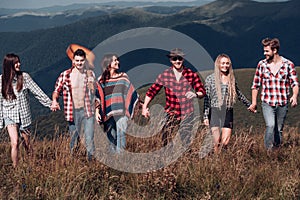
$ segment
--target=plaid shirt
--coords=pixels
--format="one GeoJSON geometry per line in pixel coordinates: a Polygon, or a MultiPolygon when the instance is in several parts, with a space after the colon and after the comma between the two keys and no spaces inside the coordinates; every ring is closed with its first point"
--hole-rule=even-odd
{"type": "MultiPolygon", "coordinates": [[[[21,91],[17,93],[16,86],[16,79],[14,79],[12,85],[13,83],[14,92],[16,95],[16,99],[12,100],[8,100],[4,99],[1,92],[0,93],[0,128],[3,128],[3,119],[5,118],[9,118],[15,122],[17,123],[21,123],[23,127],[25,127],[30,126],[32,121],[31,116],[30,104],[29,99],[29,90],[34,96],[34,97],[38,99],[41,104],[45,106],[50,108],[52,102],[50,99],[40,88],[32,79],[28,73],[24,72],[23,73],[23,87],[21,91]]],[[[2,74],[0,77],[0,82],[1,84],[2,82],[2,74]]],[[[2,84],[1,85],[0,90],[0,92],[2,88],[2,84]]]]}
{"type": "MultiPolygon", "coordinates": [[[[205,84],[206,94],[204,98],[204,114],[203,118],[208,120],[210,113],[212,107],[218,108],[219,107],[219,103],[216,86],[215,81],[215,76],[214,74],[210,74],[205,80],[205,84]]],[[[251,104],[250,102],[246,97],[239,89],[236,82],[236,91],[238,100],[240,101],[248,108],[251,104]]],[[[228,85],[226,84],[221,84],[221,91],[223,103],[227,104],[226,103],[226,97],[228,97],[228,85]]],[[[233,105],[229,106],[226,107],[228,108],[233,108],[233,105]]]]}
{"type": "Polygon", "coordinates": [[[164,87],[166,96],[166,103],[165,110],[169,115],[174,115],[178,118],[183,118],[181,117],[192,113],[194,111],[192,99],[186,98],[185,94],[189,91],[202,92],[205,96],[205,90],[200,78],[198,74],[189,69],[184,67],[182,72],[182,76],[178,82],[173,71],[173,67],[169,67],[171,68],[166,69],[163,73],[159,75],[155,82],[147,91],[146,95],[152,99],[153,99],[155,95],[159,92],[162,87],[164,87]]]}
{"type": "MultiPolygon", "coordinates": [[[[73,115],[73,110],[72,89],[70,76],[70,72],[71,73],[73,68],[71,68],[61,73],[56,82],[54,92],[55,92],[61,95],[62,93],[63,97],[64,111],[66,121],[70,121],[71,122],[74,120],[73,115]]],[[[88,80],[87,75],[84,80],[84,86],[85,84],[84,91],[85,95],[84,99],[85,105],[84,104],[85,117],[89,118],[90,117],[94,116],[94,101],[95,97],[94,92],[93,92],[87,88],[87,84],[88,80]]]]}
{"type": "Polygon", "coordinates": [[[259,62],[256,70],[251,89],[258,89],[262,84],[261,100],[271,106],[275,106],[277,105],[282,106],[287,104],[288,102],[289,90],[290,86],[293,87],[299,84],[296,71],[293,63],[289,60],[281,56],[282,60],[282,65],[278,72],[274,75],[271,71],[266,59],[259,62]]]}

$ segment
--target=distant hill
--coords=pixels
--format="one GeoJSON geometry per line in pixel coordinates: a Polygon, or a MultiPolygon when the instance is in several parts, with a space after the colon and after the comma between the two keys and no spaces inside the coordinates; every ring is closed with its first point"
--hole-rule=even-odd
{"type": "Polygon", "coordinates": [[[196,6],[200,6],[208,3],[210,1],[202,0],[198,0],[196,1],[183,2],[173,1],[166,2],[138,1],[116,1],[99,3],[74,4],[66,6],[58,6],[48,7],[36,9],[10,9],[0,8],[0,32],[14,32],[31,31],[35,30],[51,28],[65,25],[69,24],[91,17],[100,16],[104,14],[108,14],[112,13],[117,12],[125,8],[136,7],[143,8],[147,11],[155,13],[165,14],[176,13],[183,9],[190,7],[196,6]]]}
{"type": "MultiPolygon", "coordinates": [[[[114,12],[101,11],[93,12],[93,10],[89,11],[84,8],[86,16],[91,15],[91,16],[83,19],[73,16],[76,22],[56,27],[33,31],[23,32],[4,32],[0,33],[0,55],[4,55],[9,52],[14,52],[20,55],[22,63],[22,69],[32,74],[33,78],[49,93],[52,91],[55,80],[59,73],[70,66],[70,62],[65,53],[67,46],[71,43],[78,43],[92,49],[98,44],[110,37],[121,32],[132,29],[142,27],[160,27],[172,29],[183,33],[192,38],[205,48],[213,59],[220,53],[225,52],[231,56],[235,68],[254,68],[259,60],[263,57],[262,48],[260,42],[264,37],[279,37],[282,45],[280,53],[290,59],[298,66],[300,62],[300,42],[299,38],[300,25],[299,21],[300,17],[298,10],[300,7],[300,2],[296,0],[284,2],[264,3],[247,0],[218,0],[203,6],[186,7],[144,6],[130,7],[114,10],[114,12]],[[95,14],[99,15],[92,17],[95,14]]],[[[129,59],[122,60],[122,69],[128,70],[136,63],[143,63],[149,54],[139,54],[139,56],[134,56],[129,59]]],[[[169,63],[164,54],[157,59],[157,63],[169,63]]],[[[71,11],[65,11],[61,16],[62,20],[71,11]]],[[[45,21],[49,20],[44,18],[45,21]]]]}

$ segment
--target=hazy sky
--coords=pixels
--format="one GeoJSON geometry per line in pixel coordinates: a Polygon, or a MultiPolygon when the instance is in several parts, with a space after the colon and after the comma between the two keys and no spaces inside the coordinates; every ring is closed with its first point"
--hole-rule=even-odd
{"type": "MultiPolygon", "coordinates": [[[[52,6],[57,5],[62,5],[60,6],[67,5],[77,3],[101,3],[111,1],[121,1],[119,0],[0,0],[0,8],[39,8],[52,6]]],[[[288,1],[286,0],[258,0],[256,1],[265,2],[285,1],[288,1]]],[[[175,0],[173,1],[185,2],[192,1],[190,0],[175,0]]],[[[152,1],[150,0],[126,0],[129,1],[152,1]]],[[[169,0],[152,0],[153,2],[158,1],[171,1],[169,0]]],[[[215,1],[213,0],[203,0],[206,1],[215,1]]]]}

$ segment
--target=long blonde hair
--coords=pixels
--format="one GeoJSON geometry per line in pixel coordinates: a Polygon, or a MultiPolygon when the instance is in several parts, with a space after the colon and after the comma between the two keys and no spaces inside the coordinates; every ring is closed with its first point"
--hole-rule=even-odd
{"type": "Polygon", "coordinates": [[[229,59],[230,65],[229,69],[228,70],[228,74],[227,76],[229,77],[228,88],[228,94],[226,97],[226,106],[231,108],[236,101],[237,94],[236,91],[236,83],[232,67],[232,63],[230,58],[228,55],[224,54],[219,54],[215,61],[215,67],[214,71],[215,79],[216,93],[217,91],[218,101],[219,107],[221,107],[223,103],[222,98],[221,84],[222,84],[221,78],[220,67],[221,63],[221,59],[224,57],[228,59],[229,59]]]}

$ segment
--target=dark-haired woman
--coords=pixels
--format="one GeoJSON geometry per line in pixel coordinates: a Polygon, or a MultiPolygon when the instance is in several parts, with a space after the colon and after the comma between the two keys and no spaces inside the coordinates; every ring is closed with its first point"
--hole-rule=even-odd
{"type": "Polygon", "coordinates": [[[98,122],[103,122],[105,131],[107,135],[110,142],[111,150],[116,150],[116,153],[119,153],[125,150],[126,144],[126,137],[125,135],[127,127],[127,123],[128,119],[133,118],[134,108],[138,101],[138,95],[130,81],[126,73],[122,72],[118,72],[119,68],[119,57],[115,54],[108,54],[103,57],[102,64],[103,71],[102,75],[98,79],[98,92],[100,101],[100,105],[96,109],[96,118],[98,122]]]}
{"type": "Polygon", "coordinates": [[[4,57],[3,64],[2,75],[0,75],[0,86],[1,90],[0,99],[0,128],[3,128],[4,123],[7,128],[11,143],[11,156],[14,168],[18,165],[18,160],[19,132],[23,142],[23,144],[28,154],[31,150],[30,143],[30,135],[31,115],[29,101],[29,91],[38,99],[41,104],[45,106],[50,108],[51,104],[51,100],[49,98],[32,79],[28,73],[21,71],[20,66],[21,66],[19,56],[14,54],[8,54],[4,57]]]}

